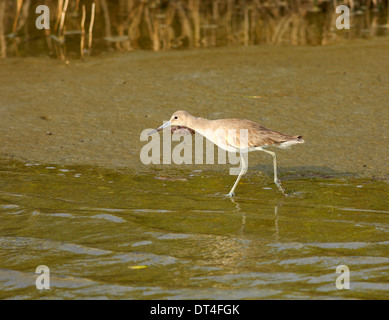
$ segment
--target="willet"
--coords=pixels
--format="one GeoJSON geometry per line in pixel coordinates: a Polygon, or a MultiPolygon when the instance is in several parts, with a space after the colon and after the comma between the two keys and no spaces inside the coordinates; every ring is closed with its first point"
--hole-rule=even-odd
{"type": "Polygon", "coordinates": [[[224,150],[232,152],[240,152],[242,166],[240,173],[231,190],[226,196],[235,196],[234,192],[243,174],[247,172],[247,164],[242,154],[252,151],[262,151],[273,156],[274,176],[274,182],[280,191],[285,195],[285,190],[277,176],[277,162],[275,153],[265,149],[272,146],[280,148],[287,148],[295,144],[304,143],[301,136],[284,134],[267,128],[255,122],[244,119],[226,119],[210,120],[193,116],[185,111],[177,111],[172,116],[170,120],[148,134],[148,136],[162,129],[170,126],[189,129],[190,131],[194,131],[202,135],[224,150]],[[246,132],[247,137],[243,140],[242,132],[246,132]],[[236,134],[229,134],[234,131],[236,134]]]}

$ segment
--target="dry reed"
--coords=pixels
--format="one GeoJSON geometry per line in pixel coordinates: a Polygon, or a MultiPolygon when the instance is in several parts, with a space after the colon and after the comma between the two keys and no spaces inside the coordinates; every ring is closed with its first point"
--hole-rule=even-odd
{"type": "Polygon", "coordinates": [[[81,26],[81,36],[80,49],[80,53],[82,60],[84,56],[84,52],[85,34],[85,26],[86,14],[86,10],[85,5],[82,5],[82,9],[81,26]]]}
{"type": "MultiPolygon", "coordinates": [[[[388,4],[388,0],[347,0],[343,1],[333,0],[288,0],[280,1],[258,0],[176,0],[172,1],[150,0],[117,0],[115,6],[112,1],[101,0],[68,0],[45,0],[45,4],[54,12],[54,33],[45,30],[45,36],[50,35],[55,41],[57,55],[63,58],[66,50],[65,37],[80,33],[80,54],[82,58],[86,52],[91,52],[93,39],[106,39],[105,45],[108,49],[113,43],[117,50],[131,50],[139,48],[146,48],[156,51],[190,47],[205,47],[223,45],[252,45],[264,42],[278,44],[285,43],[294,45],[307,44],[319,44],[324,45],[338,41],[344,36],[334,28],[336,16],[333,7],[344,3],[360,12],[362,5],[373,8],[377,11],[388,4]],[[87,2],[91,3],[90,27],[86,31],[87,7],[87,2]],[[324,15],[320,24],[318,17],[324,15]],[[97,30],[93,32],[95,23],[97,30]]],[[[2,12],[0,19],[0,32],[1,56],[5,56],[7,45],[7,33],[14,44],[8,51],[16,54],[23,37],[28,37],[28,32],[35,32],[27,28],[28,12],[35,8],[38,0],[0,0],[2,12]]],[[[364,27],[343,34],[353,34],[364,32],[364,35],[374,36],[377,32],[388,33],[376,15],[365,9],[364,27]],[[370,28],[368,33],[363,29],[370,28]]],[[[51,40],[48,40],[49,50],[53,51],[51,40]]],[[[389,24],[389,10],[388,15],[383,22],[389,24]]],[[[31,14],[31,19],[36,18],[31,14]]]]}
{"type": "Polygon", "coordinates": [[[18,24],[21,10],[22,8],[23,0],[17,0],[16,3],[16,12],[12,29],[12,33],[15,34],[17,29],[18,24]]]}
{"type": "Polygon", "coordinates": [[[1,58],[5,58],[7,55],[7,46],[5,36],[5,27],[4,29],[5,17],[6,3],[4,0],[0,0],[0,56],[1,58]]]}
{"type": "Polygon", "coordinates": [[[95,4],[93,1],[91,8],[91,18],[89,26],[88,35],[88,50],[90,53],[92,45],[93,29],[95,17],[95,4]]]}

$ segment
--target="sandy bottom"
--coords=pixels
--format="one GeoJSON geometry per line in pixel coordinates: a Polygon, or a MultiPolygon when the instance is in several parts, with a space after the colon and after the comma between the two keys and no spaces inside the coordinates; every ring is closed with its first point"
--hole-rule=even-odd
{"type": "MultiPolygon", "coordinates": [[[[91,57],[85,62],[71,60],[69,64],[46,58],[13,58],[0,61],[0,94],[1,98],[0,119],[0,157],[32,162],[71,165],[95,165],[110,168],[127,168],[136,172],[148,171],[156,166],[146,166],[140,161],[139,152],[146,142],[140,141],[140,133],[145,129],[160,126],[175,110],[186,110],[195,115],[211,119],[222,118],[245,118],[256,121],[272,129],[290,134],[303,135],[306,143],[278,153],[281,172],[297,169],[302,172],[327,172],[352,173],[385,178],[389,173],[388,157],[389,89],[389,43],[387,39],[368,40],[327,47],[299,47],[263,46],[154,53],[140,52],[91,57]]],[[[250,155],[250,166],[265,166],[263,170],[271,170],[271,161],[267,155],[250,155]]],[[[226,170],[221,166],[216,166],[214,170],[226,170]]]]}

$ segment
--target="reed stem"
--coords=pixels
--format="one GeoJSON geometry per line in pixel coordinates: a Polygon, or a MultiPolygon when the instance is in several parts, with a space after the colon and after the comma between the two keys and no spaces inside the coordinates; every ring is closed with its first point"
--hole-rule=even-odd
{"type": "Polygon", "coordinates": [[[81,57],[83,60],[84,55],[84,51],[85,35],[85,27],[86,11],[84,3],[82,6],[81,29],[81,34],[80,51],[81,57]]]}
{"type": "Polygon", "coordinates": [[[89,26],[88,39],[88,49],[90,53],[92,45],[93,29],[95,17],[95,4],[93,1],[91,8],[91,18],[89,26]]]}

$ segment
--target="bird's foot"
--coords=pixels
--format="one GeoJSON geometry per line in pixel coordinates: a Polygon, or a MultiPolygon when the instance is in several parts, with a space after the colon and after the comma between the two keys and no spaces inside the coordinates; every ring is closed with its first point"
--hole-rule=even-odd
{"type": "Polygon", "coordinates": [[[226,197],[230,197],[231,198],[235,196],[236,195],[232,192],[231,192],[227,194],[226,193],[226,197]]]}
{"type": "Polygon", "coordinates": [[[276,185],[283,194],[283,195],[287,196],[285,188],[282,186],[282,182],[280,180],[276,180],[274,181],[276,185]]]}

